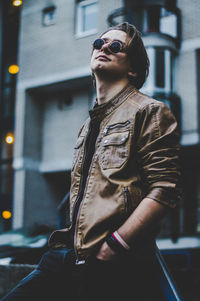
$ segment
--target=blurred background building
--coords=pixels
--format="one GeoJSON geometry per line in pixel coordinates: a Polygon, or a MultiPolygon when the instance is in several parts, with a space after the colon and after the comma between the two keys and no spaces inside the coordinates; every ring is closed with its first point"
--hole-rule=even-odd
{"type": "Polygon", "coordinates": [[[91,46],[94,39],[111,25],[126,21],[133,23],[141,31],[151,64],[149,77],[142,91],[155,98],[165,102],[172,110],[178,119],[181,136],[182,196],[179,207],[166,220],[161,237],[198,236],[200,232],[200,113],[200,87],[200,2],[196,0],[85,0],[43,0],[9,1],[1,1],[0,14],[0,70],[1,74],[0,91],[0,221],[1,231],[23,227],[38,223],[58,226],[59,210],[67,199],[70,185],[70,172],[74,146],[79,128],[87,117],[95,97],[95,92],[91,82],[90,67],[91,46]]]}

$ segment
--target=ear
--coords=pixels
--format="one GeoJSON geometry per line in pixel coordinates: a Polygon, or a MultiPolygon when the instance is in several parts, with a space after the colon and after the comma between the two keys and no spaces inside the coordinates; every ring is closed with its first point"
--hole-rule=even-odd
{"type": "Polygon", "coordinates": [[[131,71],[129,71],[128,74],[128,76],[133,77],[137,77],[137,73],[135,73],[131,71]]]}

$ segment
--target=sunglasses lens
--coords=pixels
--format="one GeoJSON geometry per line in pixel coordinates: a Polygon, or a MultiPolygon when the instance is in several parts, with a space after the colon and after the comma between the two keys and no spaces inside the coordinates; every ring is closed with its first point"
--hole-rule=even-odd
{"type": "Polygon", "coordinates": [[[120,43],[116,41],[117,42],[113,42],[110,46],[111,47],[109,47],[112,52],[114,53],[118,53],[122,48],[121,44],[120,43]]]}
{"type": "MultiPolygon", "coordinates": [[[[109,45],[110,52],[111,51],[113,53],[117,53],[121,51],[122,47],[121,43],[120,43],[117,41],[113,42],[109,45]]],[[[96,49],[100,50],[105,43],[105,41],[103,39],[99,38],[95,40],[93,44],[94,49],[96,49]]]]}
{"type": "Polygon", "coordinates": [[[101,49],[102,45],[103,47],[104,41],[105,40],[98,38],[100,39],[96,39],[93,44],[93,47],[96,49],[101,49]]]}

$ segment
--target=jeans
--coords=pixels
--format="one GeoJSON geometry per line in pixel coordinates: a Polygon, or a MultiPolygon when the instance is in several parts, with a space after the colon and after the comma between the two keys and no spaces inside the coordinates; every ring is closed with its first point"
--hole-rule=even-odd
{"type": "Polygon", "coordinates": [[[68,300],[73,301],[77,300],[86,301],[98,301],[126,300],[137,301],[160,301],[165,300],[159,286],[156,271],[155,273],[154,257],[150,256],[133,259],[133,256],[110,262],[104,262],[99,260],[95,257],[90,259],[86,264],[76,265],[74,253],[73,249],[64,249],[60,250],[48,250],[42,257],[37,268],[26,277],[20,281],[18,285],[5,296],[0,301],[31,301],[35,300],[40,301],[66,301],[68,300]]]}

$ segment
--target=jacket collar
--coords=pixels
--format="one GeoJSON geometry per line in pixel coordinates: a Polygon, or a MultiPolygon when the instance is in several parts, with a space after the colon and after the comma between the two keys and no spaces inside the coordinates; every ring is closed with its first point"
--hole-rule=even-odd
{"type": "Polygon", "coordinates": [[[90,118],[93,120],[94,119],[102,120],[108,115],[116,109],[121,103],[125,101],[131,93],[137,89],[133,86],[134,85],[129,84],[124,88],[120,91],[120,92],[107,102],[103,104],[99,105],[98,106],[97,99],[96,100],[93,109],[89,111],[90,118]]]}

